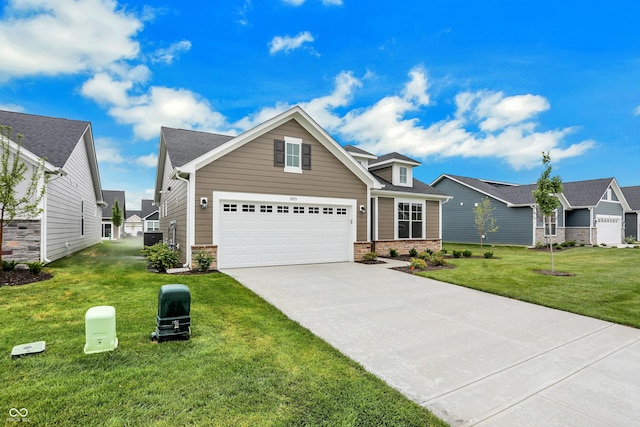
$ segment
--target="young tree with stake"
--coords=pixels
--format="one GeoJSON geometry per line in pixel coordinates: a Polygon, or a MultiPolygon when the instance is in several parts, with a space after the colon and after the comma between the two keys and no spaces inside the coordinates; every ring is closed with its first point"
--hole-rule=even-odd
{"type": "Polygon", "coordinates": [[[498,227],[496,224],[496,220],[493,216],[493,212],[495,208],[491,205],[491,202],[488,197],[484,197],[481,203],[476,204],[473,210],[475,217],[475,225],[480,237],[480,250],[482,250],[483,240],[486,234],[497,231],[498,227]]]}
{"type": "Polygon", "coordinates": [[[542,214],[543,220],[544,233],[547,238],[549,244],[551,256],[551,271],[555,273],[553,253],[553,246],[550,241],[550,230],[546,229],[554,212],[560,205],[557,195],[562,193],[562,182],[561,178],[557,176],[551,177],[551,171],[552,169],[550,155],[543,152],[543,163],[545,170],[537,181],[537,188],[532,193],[540,213],[542,214]]]}

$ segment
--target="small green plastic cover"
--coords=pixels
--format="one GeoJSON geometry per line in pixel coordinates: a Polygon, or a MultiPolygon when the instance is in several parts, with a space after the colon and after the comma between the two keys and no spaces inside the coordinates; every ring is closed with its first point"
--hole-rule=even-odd
{"type": "Polygon", "coordinates": [[[175,317],[186,316],[190,316],[190,308],[191,296],[188,286],[181,284],[169,284],[161,286],[158,297],[158,318],[162,319],[175,317]]]}

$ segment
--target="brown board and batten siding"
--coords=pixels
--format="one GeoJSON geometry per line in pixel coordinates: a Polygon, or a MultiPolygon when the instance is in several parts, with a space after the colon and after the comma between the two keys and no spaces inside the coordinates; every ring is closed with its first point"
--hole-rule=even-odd
{"type": "Polygon", "coordinates": [[[378,234],[377,238],[380,240],[393,240],[395,237],[395,198],[378,197],[378,234]]]}
{"type": "MultiPolygon", "coordinates": [[[[195,199],[194,203],[199,204],[200,197],[211,198],[214,191],[336,198],[355,199],[358,206],[367,204],[367,186],[296,121],[293,119],[275,129],[260,136],[196,171],[195,199]],[[274,167],[274,140],[283,140],[285,136],[301,138],[304,144],[311,144],[311,170],[304,170],[301,174],[284,172],[282,167],[274,167]]],[[[212,209],[195,209],[195,244],[203,245],[212,243],[213,224],[212,209]]],[[[357,220],[357,241],[367,241],[367,215],[356,211],[354,215],[357,220]]]]}
{"type": "Polygon", "coordinates": [[[427,200],[426,203],[426,239],[440,239],[440,223],[439,219],[440,217],[440,203],[437,201],[431,201],[427,200]]]}

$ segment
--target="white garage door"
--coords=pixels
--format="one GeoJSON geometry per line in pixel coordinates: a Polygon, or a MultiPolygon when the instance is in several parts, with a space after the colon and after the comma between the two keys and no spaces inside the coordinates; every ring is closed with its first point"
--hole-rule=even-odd
{"type": "Polygon", "coordinates": [[[351,261],[353,250],[353,240],[351,236],[351,206],[313,204],[220,200],[219,212],[218,268],[282,265],[351,261]]]}
{"type": "Polygon", "coordinates": [[[597,224],[597,244],[617,245],[621,243],[622,227],[622,219],[620,216],[602,215],[596,216],[597,224]]]}

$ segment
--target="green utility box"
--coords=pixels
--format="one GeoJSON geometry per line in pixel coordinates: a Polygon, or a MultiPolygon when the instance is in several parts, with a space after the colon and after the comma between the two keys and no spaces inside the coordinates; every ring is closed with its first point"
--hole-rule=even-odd
{"type": "Polygon", "coordinates": [[[189,288],[185,285],[181,284],[169,284],[161,286],[158,296],[158,310],[156,320],[156,331],[151,335],[151,339],[159,342],[174,339],[189,339],[191,332],[191,321],[190,312],[191,296],[189,288]]]}

